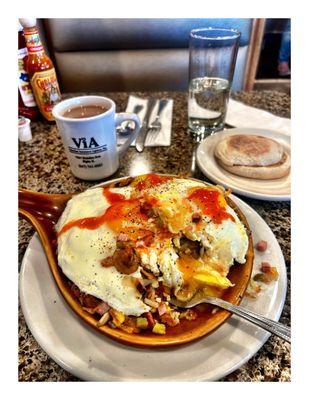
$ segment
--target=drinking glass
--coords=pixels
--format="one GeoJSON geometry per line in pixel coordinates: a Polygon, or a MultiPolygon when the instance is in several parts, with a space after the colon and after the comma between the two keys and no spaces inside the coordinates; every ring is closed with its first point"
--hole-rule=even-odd
{"type": "Polygon", "coordinates": [[[188,118],[189,131],[199,138],[203,138],[219,130],[223,129],[233,77],[235,64],[239,45],[240,34],[237,30],[231,29],[203,28],[201,29],[195,29],[190,32],[190,36],[189,85],[188,118]]]}

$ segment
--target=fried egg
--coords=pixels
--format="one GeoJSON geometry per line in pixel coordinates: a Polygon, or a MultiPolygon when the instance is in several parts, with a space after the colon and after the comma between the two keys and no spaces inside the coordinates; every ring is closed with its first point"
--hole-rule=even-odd
{"type": "MultiPolygon", "coordinates": [[[[113,254],[116,247],[117,234],[105,223],[96,229],[82,229],[74,226],[62,234],[58,236],[58,262],[63,272],[71,281],[75,283],[82,292],[92,295],[106,302],[113,308],[122,312],[127,315],[133,315],[138,316],[149,310],[149,306],[143,303],[132,278],[141,278],[139,270],[129,276],[119,273],[114,267],[108,268],[103,268],[100,263],[101,260],[113,254]]],[[[68,223],[75,220],[88,217],[96,217],[104,214],[110,205],[103,193],[102,188],[93,188],[75,196],[69,201],[56,227],[58,233],[68,223]]],[[[114,193],[122,193],[126,198],[130,197],[131,188],[126,187],[119,189],[110,189],[114,193]]]]}
{"type": "Polygon", "coordinates": [[[189,179],[169,178],[152,174],[135,178],[130,186],[109,189],[93,188],[73,197],[68,203],[56,227],[58,235],[58,262],[64,274],[83,292],[94,296],[108,303],[111,307],[128,315],[139,316],[150,309],[143,301],[142,295],[137,288],[136,282],[143,278],[143,269],[151,272],[157,280],[173,290],[176,296],[186,292],[191,296],[203,289],[225,289],[232,285],[227,276],[230,268],[235,262],[244,263],[248,246],[248,237],[244,226],[233,209],[227,204],[222,189],[189,179]],[[102,265],[102,260],[113,260],[113,256],[119,249],[119,242],[124,241],[134,247],[134,261],[139,263],[133,273],[123,273],[111,263],[108,267],[102,265]]]}

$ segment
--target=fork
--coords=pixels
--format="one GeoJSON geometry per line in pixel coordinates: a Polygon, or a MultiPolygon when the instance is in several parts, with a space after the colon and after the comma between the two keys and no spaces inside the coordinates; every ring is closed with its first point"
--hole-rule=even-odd
{"type": "Polygon", "coordinates": [[[162,124],[160,120],[162,113],[164,109],[168,103],[168,100],[166,99],[162,99],[159,101],[159,105],[158,109],[157,114],[153,122],[149,125],[148,130],[148,137],[152,137],[152,138],[161,130],[162,126],[162,124]]]}
{"type": "Polygon", "coordinates": [[[199,300],[192,300],[186,303],[181,302],[176,299],[172,298],[169,302],[174,305],[181,308],[191,308],[199,304],[205,303],[213,305],[222,308],[235,314],[247,320],[273,334],[274,334],[290,343],[291,341],[291,328],[280,323],[257,314],[245,308],[228,302],[222,299],[214,297],[207,296],[199,300]]]}

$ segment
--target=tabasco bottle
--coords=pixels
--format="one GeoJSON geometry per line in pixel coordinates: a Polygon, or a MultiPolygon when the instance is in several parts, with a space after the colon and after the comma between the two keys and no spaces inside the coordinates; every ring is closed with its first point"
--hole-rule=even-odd
{"type": "Polygon", "coordinates": [[[36,25],[36,19],[32,18],[21,18],[20,22],[23,27],[26,44],[28,52],[28,57],[26,61],[26,68],[30,81],[36,102],[41,113],[48,121],[53,121],[52,110],[54,105],[59,102],[61,97],[55,70],[52,62],[46,53],[42,45],[36,25]]]}

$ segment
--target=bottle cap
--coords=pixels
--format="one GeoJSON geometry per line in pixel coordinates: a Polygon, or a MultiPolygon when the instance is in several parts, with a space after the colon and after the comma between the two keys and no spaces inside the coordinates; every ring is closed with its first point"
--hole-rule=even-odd
{"type": "Polygon", "coordinates": [[[19,140],[23,142],[26,142],[31,140],[32,138],[32,136],[30,124],[30,119],[22,117],[19,117],[18,122],[18,132],[19,140]]]}
{"type": "Polygon", "coordinates": [[[36,18],[19,18],[19,20],[20,24],[24,27],[22,28],[31,28],[35,26],[36,26],[36,18]]]}

